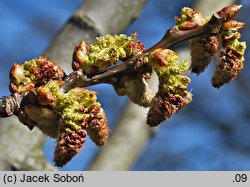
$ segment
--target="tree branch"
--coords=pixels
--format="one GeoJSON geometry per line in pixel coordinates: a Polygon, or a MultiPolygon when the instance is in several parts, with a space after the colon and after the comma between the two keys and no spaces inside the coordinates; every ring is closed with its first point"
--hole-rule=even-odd
{"type": "Polygon", "coordinates": [[[176,44],[189,39],[195,37],[203,35],[216,35],[219,33],[220,29],[225,21],[227,21],[227,14],[223,14],[224,10],[224,9],[214,14],[211,18],[205,25],[189,30],[181,30],[174,28],[169,29],[161,40],[140,55],[134,56],[122,63],[95,75],[84,75],[81,71],[77,71],[70,73],[68,77],[64,80],[66,81],[61,88],[61,92],[66,92],[77,86],[84,87],[93,85],[101,83],[106,83],[111,84],[115,83],[118,78],[119,77],[142,69],[144,62],[143,58],[153,51],[158,48],[168,48],[176,44]]]}
{"type": "MultiPolygon", "coordinates": [[[[98,73],[93,75],[85,75],[81,70],[75,71],[69,74],[65,79],[65,83],[62,85],[61,90],[62,92],[66,92],[70,90],[75,87],[84,87],[102,83],[114,84],[118,79],[120,77],[132,73],[136,71],[142,71],[145,64],[144,57],[153,51],[158,48],[168,48],[172,46],[185,40],[203,35],[217,35],[222,27],[223,23],[227,21],[236,15],[239,9],[226,7],[219,11],[213,14],[211,18],[207,23],[202,26],[199,26],[193,29],[187,30],[181,30],[174,28],[167,30],[163,38],[153,46],[141,54],[134,56],[122,63],[98,73]]],[[[7,100],[2,98],[0,101],[0,116],[3,117],[13,115],[14,111],[11,113],[8,109],[14,110],[13,107],[17,109],[18,102],[10,96],[7,100]],[[12,103],[12,109],[7,107],[12,103]]]]}

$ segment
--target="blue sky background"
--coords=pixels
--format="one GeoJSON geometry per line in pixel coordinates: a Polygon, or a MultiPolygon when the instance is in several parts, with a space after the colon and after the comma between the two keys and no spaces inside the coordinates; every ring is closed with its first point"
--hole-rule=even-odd
{"type": "MultiPolygon", "coordinates": [[[[218,90],[213,88],[210,83],[215,63],[211,64],[204,73],[199,76],[191,75],[192,82],[189,86],[193,94],[193,102],[176,114],[167,122],[161,126],[157,134],[148,144],[145,148],[140,157],[131,170],[250,170],[250,108],[249,63],[250,55],[247,50],[245,68],[236,80],[218,90]]],[[[41,1],[25,0],[20,1],[12,0],[0,0],[0,62],[1,66],[0,71],[0,96],[9,95],[8,84],[9,71],[14,62],[20,63],[24,61],[41,55],[53,38],[70,16],[82,2],[82,0],[45,0],[41,1]]],[[[125,32],[127,34],[138,32],[140,40],[144,42],[145,46],[148,48],[161,38],[167,29],[174,25],[174,16],[179,14],[180,9],[184,6],[192,6],[194,1],[185,1],[181,0],[177,1],[165,0],[149,0],[141,15],[125,32]]],[[[99,85],[92,88],[100,92],[99,99],[106,111],[109,122],[112,129],[119,117],[116,111],[121,111],[123,107],[128,101],[126,97],[117,97],[109,85],[99,85]]],[[[88,138],[84,150],[61,170],[80,170],[85,169],[93,157],[99,149],[88,138]]],[[[246,26],[242,31],[242,40],[250,41],[249,30],[250,21],[249,19],[250,1],[243,0],[239,2],[244,5],[237,18],[242,21],[246,22],[246,26]]],[[[44,147],[47,159],[52,163],[55,141],[49,138],[44,147]]]]}

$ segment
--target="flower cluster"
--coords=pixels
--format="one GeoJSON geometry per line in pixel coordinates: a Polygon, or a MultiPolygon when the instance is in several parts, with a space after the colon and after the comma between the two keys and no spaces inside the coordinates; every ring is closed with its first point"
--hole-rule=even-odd
{"type": "Polygon", "coordinates": [[[100,103],[96,101],[96,92],[82,88],[77,87],[64,94],[59,89],[63,81],[51,81],[44,85],[40,86],[37,90],[38,100],[40,104],[45,105],[49,105],[56,111],[57,111],[61,118],[61,123],[59,129],[59,135],[57,138],[57,143],[55,152],[54,156],[54,160],[57,166],[62,166],[74,157],[79,152],[82,145],[85,141],[87,131],[90,137],[96,145],[101,146],[107,143],[108,138],[109,130],[105,113],[101,107],[100,103]]]}
{"type": "Polygon", "coordinates": [[[188,30],[196,28],[196,27],[204,25],[207,21],[198,10],[191,8],[187,7],[183,7],[181,10],[180,16],[176,16],[175,18],[176,24],[175,28],[181,30],[188,30]]]}
{"type": "MultiPolygon", "coordinates": [[[[199,74],[205,70],[205,69],[211,61],[214,54],[218,51],[218,47],[219,43],[216,36],[204,35],[206,36],[202,36],[196,37],[190,40],[190,44],[192,61],[191,66],[190,68],[193,73],[195,73],[199,74]]],[[[203,17],[201,13],[198,10],[186,7],[183,7],[181,11],[181,16],[177,17],[175,17],[176,23],[176,27],[180,30],[187,30],[192,29],[205,24],[208,20],[203,17]]]]}
{"type": "Polygon", "coordinates": [[[89,74],[93,74],[98,72],[109,67],[114,64],[118,63],[119,60],[124,60],[129,58],[132,56],[139,54],[145,50],[144,45],[140,41],[136,39],[136,32],[130,36],[127,36],[123,34],[113,36],[109,35],[98,37],[96,42],[92,44],[88,45],[85,41],[81,41],[79,45],[75,47],[73,54],[72,65],[73,70],[82,69],[84,73],[89,74]]]}
{"type": "Polygon", "coordinates": [[[40,56],[39,58],[33,59],[22,64],[14,64],[10,72],[10,91],[13,93],[21,93],[32,89],[47,82],[52,79],[53,80],[62,80],[64,76],[64,72],[58,65],[53,62],[48,60],[45,56],[40,56]]]}
{"type": "MultiPolygon", "coordinates": [[[[142,42],[136,39],[136,32],[130,36],[127,36],[123,34],[113,36],[109,35],[98,37],[96,42],[92,44],[88,45],[86,41],[81,41],[80,44],[76,46],[73,53],[72,66],[73,70],[77,70],[82,69],[84,74],[92,74],[100,72],[102,70],[109,68],[111,65],[116,64],[121,60],[122,61],[129,59],[129,58],[143,53],[145,50],[144,46],[142,42]]],[[[136,73],[132,75],[127,76],[119,77],[117,81],[113,83],[113,86],[118,95],[122,96],[125,95],[129,97],[132,102],[141,106],[147,107],[151,103],[153,96],[152,92],[148,85],[148,80],[151,76],[151,67],[145,64],[145,71],[136,73]]],[[[137,59],[138,63],[144,63],[144,57],[137,59]]]]}
{"type": "Polygon", "coordinates": [[[243,69],[244,65],[244,55],[246,47],[246,42],[239,42],[238,38],[239,39],[241,35],[239,31],[244,25],[244,23],[235,21],[231,20],[223,24],[219,37],[222,47],[217,65],[212,80],[212,85],[217,88],[221,87],[224,84],[229,82],[230,80],[235,79],[239,72],[243,69]]]}
{"type": "MultiPolygon", "coordinates": [[[[217,53],[220,44],[222,47],[220,53],[218,62],[214,73],[211,81],[213,86],[217,88],[221,87],[223,84],[227,83],[231,80],[235,79],[239,72],[243,69],[244,63],[244,55],[246,47],[246,42],[239,42],[240,35],[239,31],[244,25],[244,23],[231,20],[236,14],[239,10],[241,6],[233,5],[222,9],[218,14],[224,18],[226,22],[223,25],[219,33],[215,36],[210,36],[208,35],[196,37],[191,40],[191,46],[190,44],[192,61],[191,67],[191,71],[195,73],[199,74],[204,71],[207,66],[211,61],[213,56],[217,53]]],[[[200,12],[194,9],[190,8],[184,7],[181,12],[181,16],[175,18],[176,22],[176,29],[183,30],[189,30],[205,24],[210,20],[204,18],[200,12]]]]}
{"type": "Polygon", "coordinates": [[[221,50],[212,81],[212,85],[217,88],[235,78],[244,67],[244,55],[247,43],[239,41],[240,35],[239,31],[245,24],[232,19],[241,7],[234,5],[225,8],[213,15],[211,19],[203,17],[199,11],[185,6],[181,11],[180,16],[175,17],[176,26],[168,31],[161,41],[146,51],[142,42],[136,39],[136,33],[129,36],[122,34],[113,36],[109,35],[98,37],[96,41],[92,44],[82,41],[74,48],[72,60],[72,69],[75,71],[66,78],[64,72],[60,67],[43,56],[26,62],[22,64],[14,64],[10,72],[10,90],[14,95],[9,103],[7,97],[2,99],[0,108],[4,116],[17,115],[20,121],[31,130],[36,126],[46,135],[57,139],[54,155],[54,160],[57,166],[61,167],[71,160],[81,149],[88,135],[97,146],[103,146],[108,142],[109,129],[105,113],[97,99],[95,92],[78,86],[85,86],[103,82],[111,84],[119,96],[127,96],[134,103],[140,106],[149,107],[147,118],[147,124],[152,127],[168,119],[175,113],[192,101],[192,95],[188,90],[188,86],[191,80],[185,74],[190,68],[192,72],[199,74],[204,71],[221,45],[221,50]],[[179,57],[175,52],[169,49],[163,49],[172,45],[166,43],[185,36],[188,40],[194,28],[195,35],[190,44],[192,61],[191,65],[186,61],[179,63],[179,57]],[[220,17],[217,30],[211,33],[197,32],[206,27],[216,16],[220,17]],[[151,77],[152,71],[156,72],[159,81],[158,90],[156,94],[150,89],[148,81],[151,77]],[[70,85],[70,89],[66,89],[62,85],[66,86],[70,85]],[[20,101],[16,102],[17,95],[20,101]]]}
{"type": "Polygon", "coordinates": [[[156,73],[157,73],[159,81],[159,87],[158,91],[155,96],[151,105],[148,113],[147,120],[148,125],[153,126],[159,125],[163,121],[170,119],[171,115],[178,111],[178,110],[192,101],[192,95],[187,91],[187,87],[191,80],[186,76],[182,74],[188,70],[189,66],[188,62],[186,60],[180,64],[178,64],[179,59],[177,54],[173,51],[169,49],[157,49],[149,55],[149,63],[153,68],[156,73]]]}
{"type": "Polygon", "coordinates": [[[14,64],[10,72],[12,92],[25,94],[29,96],[33,94],[34,98],[32,102],[30,103],[24,100],[21,104],[22,106],[19,111],[18,116],[19,120],[31,130],[36,126],[45,134],[53,138],[57,138],[57,145],[55,150],[54,159],[57,166],[63,166],[77,154],[85,141],[87,133],[96,145],[101,146],[107,143],[109,134],[109,129],[105,113],[97,99],[95,91],[77,87],[66,93],[60,92],[60,87],[63,83],[64,73],[60,67],[42,56],[36,59],[33,59],[22,64],[14,64]]]}

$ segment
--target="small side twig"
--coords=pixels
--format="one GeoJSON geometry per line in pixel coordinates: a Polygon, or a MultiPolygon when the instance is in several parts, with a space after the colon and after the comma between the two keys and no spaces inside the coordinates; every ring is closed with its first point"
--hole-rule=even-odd
{"type": "Polygon", "coordinates": [[[14,114],[17,114],[20,107],[20,103],[22,102],[24,95],[25,94],[20,94],[16,93],[10,96],[5,96],[0,99],[0,115],[1,119],[3,117],[8,117],[14,114]]]}

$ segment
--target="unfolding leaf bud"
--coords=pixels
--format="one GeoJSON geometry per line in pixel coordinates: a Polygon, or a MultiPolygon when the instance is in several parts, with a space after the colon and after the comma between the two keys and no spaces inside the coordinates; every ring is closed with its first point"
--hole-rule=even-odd
{"type": "Polygon", "coordinates": [[[191,72],[199,74],[205,70],[205,69],[212,60],[213,56],[217,53],[219,45],[219,43],[216,36],[210,36],[206,35],[208,36],[200,36],[195,38],[191,40],[190,44],[192,61],[191,66],[191,72]]]}
{"type": "Polygon", "coordinates": [[[175,66],[177,63],[179,58],[177,54],[173,51],[172,50],[159,48],[160,49],[157,49],[151,53],[150,52],[149,59],[149,63],[156,72],[158,72],[158,73],[167,71],[169,68],[170,62],[173,62],[175,66]]]}
{"type": "MultiPolygon", "coordinates": [[[[46,85],[43,85],[38,88],[37,88],[36,92],[37,94],[37,98],[40,104],[43,105],[48,105],[54,103],[55,103],[57,98],[56,97],[55,92],[57,92],[57,89],[53,90],[53,88],[52,87],[48,87],[48,85],[44,84],[46,85]]],[[[56,80],[52,82],[54,83],[52,84],[55,84],[57,86],[61,86],[63,83],[63,81],[60,81],[56,80]]]]}
{"type": "Polygon", "coordinates": [[[188,30],[193,29],[197,27],[205,24],[206,22],[206,20],[198,10],[186,7],[182,8],[180,16],[176,16],[175,18],[176,24],[176,28],[180,30],[188,30]]]}
{"type": "Polygon", "coordinates": [[[129,58],[132,56],[142,53],[145,49],[143,43],[136,39],[136,34],[132,34],[131,36],[127,36],[123,34],[118,35],[113,36],[109,35],[98,37],[96,42],[88,46],[83,40],[79,45],[75,47],[73,54],[72,64],[72,68],[75,70],[82,69],[85,74],[93,74],[105,69],[116,63],[120,60],[124,60],[129,58]]]}
{"type": "Polygon", "coordinates": [[[54,63],[50,61],[45,57],[43,56],[38,57],[40,58],[33,59],[22,64],[14,64],[10,72],[10,91],[13,93],[18,92],[16,93],[21,93],[30,90],[38,85],[38,86],[47,82],[52,79],[53,80],[61,80],[64,76],[64,72],[59,66],[54,63]]]}

